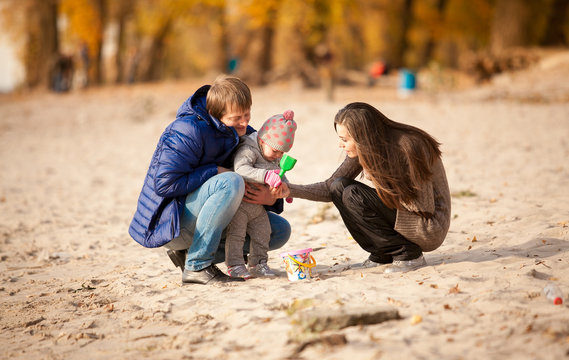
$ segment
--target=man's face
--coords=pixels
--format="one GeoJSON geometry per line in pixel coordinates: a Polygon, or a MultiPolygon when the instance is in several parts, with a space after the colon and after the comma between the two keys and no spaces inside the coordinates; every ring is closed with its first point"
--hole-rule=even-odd
{"type": "Polygon", "coordinates": [[[246,134],[246,130],[251,117],[250,109],[239,109],[235,107],[229,107],[224,115],[219,120],[227,126],[232,127],[236,130],[238,136],[242,136],[246,134]]]}

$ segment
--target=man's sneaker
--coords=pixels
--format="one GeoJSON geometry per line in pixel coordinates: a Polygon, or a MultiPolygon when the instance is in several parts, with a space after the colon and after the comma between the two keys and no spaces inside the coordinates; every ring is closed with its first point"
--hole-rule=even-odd
{"type": "Polygon", "coordinates": [[[184,271],[186,258],[187,250],[167,250],[167,254],[175,266],[180,268],[182,272],[184,271]]]}
{"type": "Polygon", "coordinates": [[[229,266],[227,271],[230,276],[239,278],[248,279],[252,278],[252,276],[247,269],[245,265],[242,264],[238,264],[240,265],[229,266]]]}
{"type": "Polygon", "coordinates": [[[405,272],[412,271],[427,265],[427,264],[422,254],[418,258],[411,260],[394,260],[391,266],[386,269],[383,273],[405,272]]]}
{"type": "Polygon", "coordinates": [[[255,274],[256,275],[262,277],[273,277],[277,275],[271,270],[267,264],[266,260],[261,260],[260,263],[254,266],[249,266],[249,270],[255,274]]]}
{"type": "Polygon", "coordinates": [[[245,279],[235,277],[231,277],[225,274],[218,268],[213,263],[211,265],[201,270],[197,271],[192,271],[185,269],[182,274],[182,284],[199,284],[220,283],[224,283],[241,281],[245,281],[245,279]]]}

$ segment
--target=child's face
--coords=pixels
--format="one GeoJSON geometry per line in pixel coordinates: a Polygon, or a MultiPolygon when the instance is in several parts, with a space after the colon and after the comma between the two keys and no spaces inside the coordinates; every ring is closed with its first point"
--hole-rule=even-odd
{"type": "Polygon", "coordinates": [[[270,161],[280,160],[283,156],[283,152],[274,149],[266,143],[263,140],[259,139],[261,147],[263,157],[267,160],[270,161]]]}
{"type": "Polygon", "coordinates": [[[246,134],[247,127],[251,116],[250,109],[239,109],[233,106],[228,106],[225,114],[219,120],[227,126],[232,127],[236,130],[238,136],[242,136],[246,134]]]}

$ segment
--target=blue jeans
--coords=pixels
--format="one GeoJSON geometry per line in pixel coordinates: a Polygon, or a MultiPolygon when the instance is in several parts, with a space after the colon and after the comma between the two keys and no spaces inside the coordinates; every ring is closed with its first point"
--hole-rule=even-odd
{"type": "MultiPolygon", "coordinates": [[[[183,214],[181,214],[181,235],[165,246],[176,250],[188,249],[185,268],[191,271],[197,271],[205,268],[212,264],[224,261],[224,246],[220,246],[223,230],[229,225],[242,200],[244,192],[244,182],[240,175],[233,172],[225,172],[212,177],[193,192],[187,195],[183,214]]],[[[285,219],[275,214],[269,213],[272,231],[269,249],[275,249],[281,247],[288,241],[291,232],[290,225],[285,219]]],[[[248,252],[249,243],[247,240],[245,246],[248,252]]]]}

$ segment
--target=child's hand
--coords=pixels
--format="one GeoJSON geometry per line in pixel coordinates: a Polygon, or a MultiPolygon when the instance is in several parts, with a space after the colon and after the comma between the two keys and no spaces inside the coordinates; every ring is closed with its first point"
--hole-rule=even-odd
{"type": "Polygon", "coordinates": [[[290,190],[287,184],[283,182],[279,187],[275,188],[270,188],[271,194],[276,197],[279,198],[285,198],[289,196],[290,192],[290,190]]]}
{"type": "Polygon", "coordinates": [[[282,181],[279,175],[278,174],[278,170],[271,170],[266,173],[265,177],[264,182],[273,188],[277,188],[281,185],[282,181]]]}

